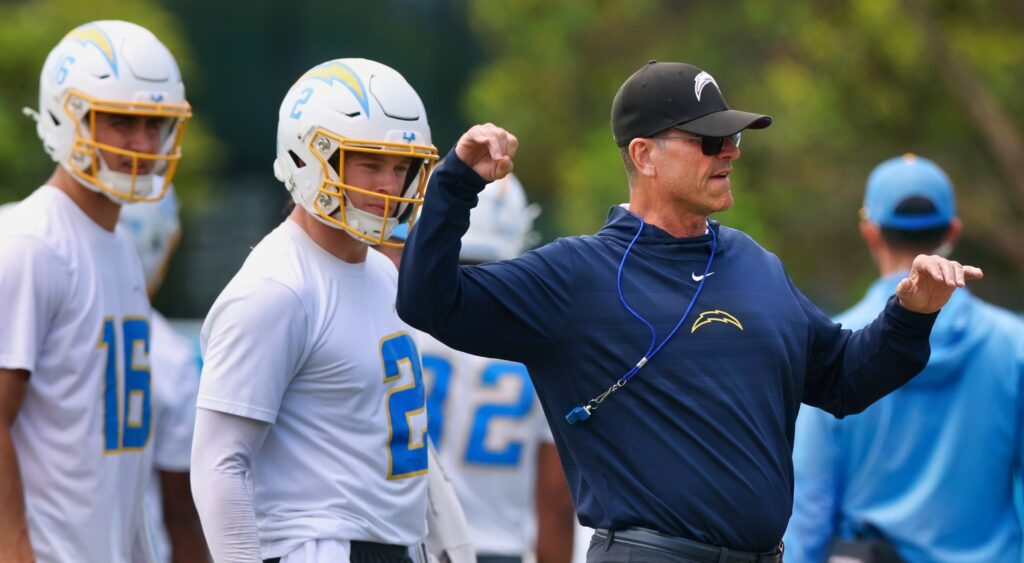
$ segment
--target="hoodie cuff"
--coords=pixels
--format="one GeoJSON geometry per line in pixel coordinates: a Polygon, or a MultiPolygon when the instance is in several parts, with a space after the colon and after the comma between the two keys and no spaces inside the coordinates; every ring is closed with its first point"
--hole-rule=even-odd
{"type": "Polygon", "coordinates": [[[885,314],[889,324],[901,334],[908,336],[930,335],[933,326],[939,312],[929,313],[917,313],[904,308],[894,293],[889,299],[885,308],[885,314]]]}

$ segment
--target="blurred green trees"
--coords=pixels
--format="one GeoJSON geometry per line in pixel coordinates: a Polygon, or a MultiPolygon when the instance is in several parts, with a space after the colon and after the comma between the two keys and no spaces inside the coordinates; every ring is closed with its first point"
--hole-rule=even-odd
{"type": "Polygon", "coordinates": [[[867,174],[881,160],[912,151],[937,161],[953,178],[967,232],[954,258],[985,267],[989,277],[976,287],[985,297],[1024,310],[1024,96],[1024,7],[1012,1],[869,0],[772,3],[749,0],[722,4],[657,0],[585,0],[497,2],[469,0],[470,20],[489,51],[490,62],[482,68],[464,97],[465,112],[474,118],[503,124],[521,138],[517,170],[531,196],[543,203],[550,233],[591,233],[601,225],[608,206],[627,199],[625,176],[609,127],[610,103],[620,83],[649,59],[686,61],[710,71],[733,107],[774,116],[773,127],[744,135],[742,157],[732,173],[736,206],[717,219],[746,231],[782,258],[801,287],[833,312],[852,303],[876,274],[857,232],[858,211],[867,174]]]}
{"type": "Polygon", "coordinates": [[[517,170],[531,196],[545,206],[540,225],[547,236],[592,232],[599,227],[609,206],[627,199],[625,178],[608,122],[611,100],[622,81],[649,59],[687,61],[710,71],[733,106],[774,116],[772,128],[747,134],[732,177],[736,207],[716,218],[748,232],[783,259],[801,288],[831,312],[851,304],[875,273],[857,233],[857,214],[867,173],[880,161],[910,151],[932,158],[947,170],[957,187],[966,233],[953,258],[985,267],[987,278],[973,287],[987,299],[1024,310],[1024,102],[1024,5],[1017,0],[806,0],[778,3],[749,0],[721,3],[662,0],[515,0],[400,0],[276,3],[265,0],[239,6],[202,0],[17,0],[0,4],[0,202],[21,198],[47,178],[53,166],[20,108],[37,105],[39,70],[48,51],[70,28],[90,20],[110,18],[130,20],[152,29],[176,54],[195,113],[184,140],[185,155],[175,182],[184,202],[185,238],[161,305],[172,315],[201,316],[258,238],[280,220],[286,194],[270,174],[278,103],[293,79],[315,63],[341,56],[366,56],[394,66],[416,87],[428,108],[436,145],[445,153],[464,128],[461,118],[504,124],[522,139],[517,170]]]}
{"type": "MultiPolygon", "coordinates": [[[[0,168],[3,180],[0,184],[0,202],[14,201],[26,196],[48,178],[55,164],[43,150],[32,120],[22,114],[21,107],[38,108],[39,74],[47,54],[68,31],[85,22],[102,19],[120,19],[137,23],[151,30],[174,54],[183,73],[187,97],[190,83],[196,74],[195,57],[181,33],[178,20],[152,0],[97,0],[86,3],[70,0],[37,0],[32,2],[0,3],[0,74],[3,78],[0,88],[0,168]]],[[[188,126],[183,143],[183,158],[174,182],[186,208],[192,208],[203,198],[216,170],[221,152],[220,145],[204,126],[203,112],[199,109],[188,126]]]]}

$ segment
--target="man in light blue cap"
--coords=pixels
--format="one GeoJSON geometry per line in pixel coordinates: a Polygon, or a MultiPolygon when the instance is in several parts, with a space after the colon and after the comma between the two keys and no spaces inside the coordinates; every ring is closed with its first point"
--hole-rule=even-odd
{"type": "MultiPolygon", "coordinates": [[[[1021,477],[1024,437],[1024,325],[1014,314],[977,299],[965,288],[959,288],[939,314],[930,337],[932,355],[924,372],[858,415],[839,420],[815,408],[804,405],[797,420],[794,450],[795,492],[794,512],[784,539],[786,563],[821,562],[831,554],[848,556],[844,561],[970,562],[1021,561],[1022,532],[1013,501],[1013,485],[1021,477]]],[[[956,213],[952,182],[935,163],[910,154],[881,163],[868,178],[860,231],[881,274],[861,302],[836,318],[845,328],[858,329],[873,320],[919,253],[947,254],[963,230],[956,213]]]]}

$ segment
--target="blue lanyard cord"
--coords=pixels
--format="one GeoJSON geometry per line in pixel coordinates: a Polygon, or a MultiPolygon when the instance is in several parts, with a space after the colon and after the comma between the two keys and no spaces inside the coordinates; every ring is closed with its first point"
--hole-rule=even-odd
{"type": "MultiPolygon", "coordinates": [[[[644,220],[640,219],[640,227],[628,246],[620,263],[617,275],[617,290],[620,301],[629,313],[630,313],[648,328],[651,334],[651,343],[644,357],[650,356],[656,344],[656,331],[654,327],[632,308],[627,303],[622,290],[622,277],[627,258],[635,243],[641,234],[645,226],[644,220]]],[[[639,369],[635,367],[622,378],[626,381],[639,369]]]]}
{"type": "Polygon", "coordinates": [[[702,277],[695,292],[683,314],[673,329],[661,342],[656,345],[656,331],[650,323],[628,305],[622,291],[622,276],[627,257],[645,227],[645,223],[640,219],[640,228],[627,247],[618,269],[617,280],[617,288],[620,301],[623,305],[632,315],[643,323],[651,331],[651,343],[646,354],[639,360],[635,366],[604,392],[581,406],[576,407],[565,416],[568,423],[573,424],[588,419],[595,410],[613,393],[624,386],[631,379],[672,339],[689,315],[708,277],[717,246],[717,235],[708,223],[708,230],[712,236],[712,246],[709,258],[702,277]]]}

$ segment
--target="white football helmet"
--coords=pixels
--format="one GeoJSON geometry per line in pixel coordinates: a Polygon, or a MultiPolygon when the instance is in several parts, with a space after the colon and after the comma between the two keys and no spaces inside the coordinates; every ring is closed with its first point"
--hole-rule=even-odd
{"type": "Polygon", "coordinates": [[[399,73],[383,64],[364,59],[336,59],[313,67],[294,84],[285,97],[280,108],[276,159],[274,165],[275,176],[286,185],[296,203],[322,222],[345,231],[358,240],[367,244],[400,248],[402,243],[388,240],[393,229],[400,223],[414,221],[421,205],[427,179],[438,158],[437,150],[432,144],[425,108],[416,92],[399,73]],[[367,190],[344,182],[345,155],[348,151],[411,157],[414,161],[401,196],[392,196],[367,190]],[[384,199],[384,217],[355,208],[349,196],[349,191],[384,199]]]}
{"type": "Polygon", "coordinates": [[[540,207],[536,204],[528,204],[525,192],[520,182],[512,173],[504,178],[488,184],[478,197],[479,201],[476,207],[472,209],[470,216],[470,227],[462,239],[460,262],[478,263],[515,258],[539,241],[539,234],[532,230],[534,219],[540,214],[540,207]]]}
{"type": "Polygon", "coordinates": [[[185,99],[184,88],[176,61],[167,48],[147,29],[128,22],[111,20],[86,23],[69,32],[49,53],[40,75],[40,97],[38,113],[27,108],[26,112],[36,120],[38,133],[48,154],[85,186],[106,195],[117,203],[158,200],[170,184],[180,158],[180,145],[186,122],[191,116],[191,108],[185,99]],[[96,140],[96,112],[162,118],[159,150],[155,153],[146,153],[101,143],[96,140]],[[131,158],[133,173],[112,170],[99,152],[131,158]],[[165,182],[154,190],[153,175],[163,176],[165,182]],[[149,169],[147,174],[139,172],[140,166],[149,169]]]}
{"type": "Polygon", "coordinates": [[[6,224],[15,218],[14,210],[19,202],[20,201],[17,201],[0,204],[0,230],[6,224]]]}
{"type": "MultiPolygon", "coordinates": [[[[165,276],[167,268],[180,240],[181,230],[179,215],[179,204],[173,186],[168,186],[164,197],[156,202],[133,203],[122,207],[119,218],[119,224],[129,236],[135,247],[141,260],[150,297],[155,295],[165,276]]],[[[154,177],[152,181],[156,190],[165,183],[164,178],[154,177]]]]}
{"type": "Polygon", "coordinates": [[[0,216],[7,213],[12,211],[20,201],[14,201],[0,204],[0,216]]]}

